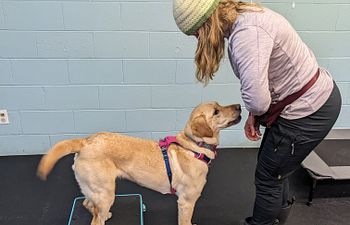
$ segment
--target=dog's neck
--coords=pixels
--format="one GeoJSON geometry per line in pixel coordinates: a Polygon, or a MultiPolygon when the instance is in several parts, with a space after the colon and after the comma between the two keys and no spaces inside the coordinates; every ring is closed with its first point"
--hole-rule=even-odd
{"type": "Polygon", "coordinates": [[[217,131],[215,131],[212,137],[198,137],[194,135],[193,136],[192,130],[189,124],[186,124],[184,131],[184,135],[188,138],[195,141],[197,143],[203,142],[209,145],[213,145],[218,146],[219,144],[219,132],[217,131]]]}

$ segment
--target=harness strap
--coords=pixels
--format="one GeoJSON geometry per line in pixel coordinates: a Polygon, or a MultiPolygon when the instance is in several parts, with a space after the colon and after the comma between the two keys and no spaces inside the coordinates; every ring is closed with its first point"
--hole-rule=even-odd
{"type": "Polygon", "coordinates": [[[194,157],[204,162],[209,166],[211,163],[211,159],[204,154],[203,153],[193,152],[194,153],[194,157]]]}
{"type": "MultiPolygon", "coordinates": [[[[170,193],[175,195],[176,191],[172,186],[172,173],[170,165],[170,159],[169,161],[168,151],[167,151],[170,144],[175,143],[177,144],[176,136],[168,136],[163,139],[159,139],[159,145],[161,149],[165,164],[168,178],[170,185],[170,193]]],[[[194,153],[194,157],[204,162],[209,166],[211,163],[211,159],[204,154],[193,151],[192,152],[194,153]]],[[[199,147],[204,147],[212,151],[216,154],[217,154],[216,146],[214,145],[210,145],[204,142],[196,142],[199,147]]]]}
{"type": "Polygon", "coordinates": [[[159,145],[161,149],[165,164],[168,177],[168,178],[170,185],[170,193],[175,195],[176,191],[172,186],[172,173],[170,165],[168,153],[167,151],[170,144],[175,143],[176,143],[176,137],[174,136],[168,136],[163,139],[159,140],[159,145]]]}

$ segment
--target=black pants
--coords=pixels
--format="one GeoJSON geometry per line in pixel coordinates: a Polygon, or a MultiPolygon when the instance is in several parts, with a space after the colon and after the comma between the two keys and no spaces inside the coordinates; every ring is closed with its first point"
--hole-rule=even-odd
{"type": "Polygon", "coordinates": [[[258,159],[255,176],[256,196],[252,220],[249,222],[253,225],[271,225],[278,215],[282,207],[287,205],[288,194],[289,190],[288,177],[299,167],[301,163],[309,154],[326,136],[334,124],[339,114],[341,106],[341,98],[339,90],[334,82],[334,88],[327,102],[316,112],[309,116],[299,119],[293,120],[289,120],[279,117],[275,123],[270,128],[265,130],[261,145],[259,150],[258,159]]]}

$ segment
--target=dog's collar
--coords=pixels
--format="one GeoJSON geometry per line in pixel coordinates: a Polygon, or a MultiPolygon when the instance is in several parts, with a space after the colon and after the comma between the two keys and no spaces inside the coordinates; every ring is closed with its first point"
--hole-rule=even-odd
{"type": "Polygon", "coordinates": [[[204,142],[197,142],[192,139],[199,147],[203,147],[208,149],[214,152],[216,156],[217,152],[217,145],[214,145],[208,144],[204,142]]]}
{"type": "Polygon", "coordinates": [[[192,141],[196,143],[199,147],[203,147],[209,150],[210,150],[215,153],[215,157],[217,154],[217,145],[212,145],[202,141],[200,142],[195,141],[195,140],[190,137],[186,136],[188,138],[192,141]]]}

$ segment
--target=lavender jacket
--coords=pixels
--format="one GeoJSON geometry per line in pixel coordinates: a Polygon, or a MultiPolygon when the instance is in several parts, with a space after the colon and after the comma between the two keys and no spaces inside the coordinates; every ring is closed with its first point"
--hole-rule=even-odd
{"type": "MultiPolygon", "coordinates": [[[[308,48],[285,18],[270,9],[265,8],[260,12],[246,12],[239,15],[232,28],[228,41],[228,51],[231,64],[235,74],[239,78],[241,85],[241,94],[247,110],[255,115],[261,115],[267,111],[271,103],[279,101],[283,99],[287,96],[301,89],[314,75],[319,67],[313,52],[308,48]]],[[[310,115],[319,109],[326,101],[332,92],[333,86],[333,80],[329,72],[320,67],[320,76],[314,85],[296,101],[286,107],[282,113],[281,116],[287,119],[297,119],[310,115]]]]}

